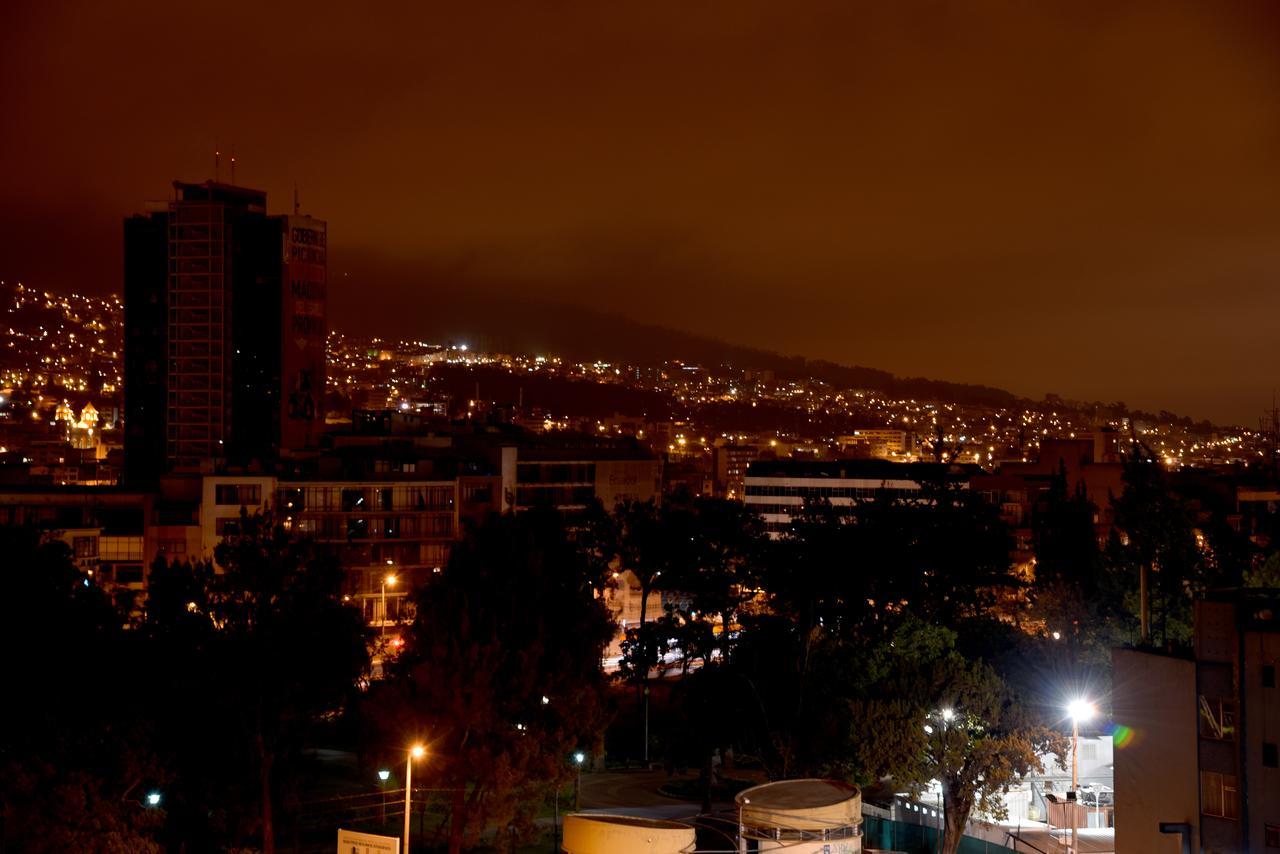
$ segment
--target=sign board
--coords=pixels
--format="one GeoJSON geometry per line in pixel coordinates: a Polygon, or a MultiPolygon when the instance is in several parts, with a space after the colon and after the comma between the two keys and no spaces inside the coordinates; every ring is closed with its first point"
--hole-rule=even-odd
{"type": "Polygon", "coordinates": [[[397,837],[390,837],[339,829],[337,854],[399,854],[401,840],[397,837]]]}

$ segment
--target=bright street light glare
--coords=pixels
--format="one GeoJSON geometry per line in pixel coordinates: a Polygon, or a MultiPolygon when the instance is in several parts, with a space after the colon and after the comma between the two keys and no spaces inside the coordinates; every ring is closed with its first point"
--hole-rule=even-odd
{"type": "Polygon", "coordinates": [[[426,751],[423,745],[417,744],[412,747],[409,754],[415,759],[419,759],[423,757],[426,751]]]}
{"type": "Polygon", "coordinates": [[[945,708],[941,710],[941,715],[944,721],[950,722],[954,717],[955,714],[953,709],[949,708],[945,708]]]}
{"type": "Polygon", "coordinates": [[[573,756],[574,760],[576,764],[581,765],[585,760],[585,754],[582,752],[575,752],[573,756]]]}
{"type": "Polygon", "coordinates": [[[1074,720],[1079,721],[1086,721],[1092,718],[1096,713],[1096,709],[1093,703],[1087,700],[1081,699],[1071,701],[1067,708],[1068,715],[1074,720]]]}
{"type": "Polygon", "coordinates": [[[385,782],[389,779],[390,775],[390,771],[387,769],[380,769],[377,773],[380,780],[385,782]]]}
{"type": "Polygon", "coordinates": [[[385,581],[388,586],[394,586],[397,580],[397,576],[393,574],[389,574],[385,577],[385,581]]]}
{"type": "Polygon", "coordinates": [[[161,801],[161,794],[157,791],[152,791],[146,795],[146,801],[149,806],[158,806],[161,801]]]}

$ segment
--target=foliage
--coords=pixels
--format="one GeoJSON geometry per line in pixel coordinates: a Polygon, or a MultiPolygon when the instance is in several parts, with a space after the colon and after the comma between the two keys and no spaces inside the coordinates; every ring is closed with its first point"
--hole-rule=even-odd
{"type": "Polygon", "coordinates": [[[151,572],[151,595],[141,633],[148,641],[156,667],[151,698],[157,736],[177,774],[173,786],[171,832],[178,841],[219,839],[239,845],[257,835],[265,852],[275,849],[277,807],[296,786],[303,743],[317,721],[348,704],[367,670],[366,631],[359,612],[341,601],[342,569],[331,553],[290,535],[267,514],[242,514],[240,533],[225,540],[215,552],[221,573],[204,564],[158,564],[151,572]]]}
{"type": "Polygon", "coordinates": [[[1280,589],[1280,551],[1271,554],[1257,569],[1245,573],[1243,581],[1246,587],[1263,588],[1280,589]]]}
{"type": "Polygon", "coordinates": [[[535,812],[554,787],[571,779],[573,751],[597,752],[608,715],[600,660],[614,629],[603,602],[591,591],[592,563],[565,535],[561,519],[551,510],[538,510],[493,518],[455,547],[444,573],[417,593],[417,613],[394,681],[370,697],[363,712],[379,731],[388,750],[399,750],[421,738],[429,747],[423,772],[433,785],[454,790],[450,850],[475,842],[489,825],[510,827],[518,840],[531,837],[535,812]]]}
{"type": "Polygon", "coordinates": [[[1131,615],[1137,616],[1139,609],[1139,576],[1144,567],[1149,571],[1149,592],[1152,641],[1158,646],[1170,647],[1190,643],[1193,597],[1205,588],[1209,577],[1206,553],[1199,548],[1189,509],[1169,484],[1167,473],[1152,455],[1136,445],[1124,465],[1124,491],[1112,501],[1116,529],[1108,543],[1105,558],[1120,587],[1125,593],[1125,605],[1131,615]]]}
{"type": "Polygon", "coordinates": [[[73,564],[69,550],[61,543],[40,544],[35,530],[0,528],[0,553],[5,554],[5,595],[0,598],[0,643],[5,651],[2,677],[8,694],[0,708],[0,805],[3,809],[0,849],[39,852],[79,851],[106,854],[160,851],[155,834],[164,817],[163,811],[144,807],[142,792],[164,780],[137,703],[138,651],[107,596],[73,564]]]}

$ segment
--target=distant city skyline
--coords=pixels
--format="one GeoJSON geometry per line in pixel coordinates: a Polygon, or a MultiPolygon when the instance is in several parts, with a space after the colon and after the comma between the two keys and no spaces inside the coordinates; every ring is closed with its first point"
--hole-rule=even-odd
{"type": "Polygon", "coordinates": [[[238,183],[269,192],[275,213],[289,213],[296,183],[302,208],[331,222],[332,315],[353,331],[408,335],[432,326],[483,327],[486,317],[518,324],[529,300],[602,312],[764,349],[938,379],[989,384],[1034,398],[1049,392],[1250,425],[1272,398],[1280,317],[1277,190],[1280,186],[1277,11],[1267,3],[1183,4],[1149,1],[1116,6],[815,4],[799,10],[753,3],[724,6],[508,8],[499,14],[429,5],[369,17],[323,2],[296,9],[229,4],[214,18],[201,9],[147,3],[123,11],[80,2],[17,5],[0,21],[0,66],[7,80],[0,160],[0,277],[55,291],[121,292],[121,220],[148,199],[167,199],[170,181],[211,178],[215,142],[224,149],[222,179],[235,150],[238,183]],[[167,63],[161,58],[178,43],[190,54],[244,55],[253,61],[167,63]]]}

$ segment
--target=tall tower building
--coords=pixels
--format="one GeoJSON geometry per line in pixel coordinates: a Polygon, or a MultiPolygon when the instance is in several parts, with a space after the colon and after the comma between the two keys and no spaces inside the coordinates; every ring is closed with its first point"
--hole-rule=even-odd
{"type": "Polygon", "coordinates": [[[174,182],[175,196],[166,211],[128,218],[125,225],[126,363],[126,478],[142,484],[167,471],[208,471],[230,466],[270,466],[283,453],[314,445],[322,411],[325,376],[327,233],[325,223],[306,216],[268,216],[265,192],[210,181],[200,184],[174,182]]]}

